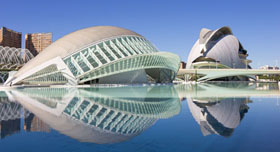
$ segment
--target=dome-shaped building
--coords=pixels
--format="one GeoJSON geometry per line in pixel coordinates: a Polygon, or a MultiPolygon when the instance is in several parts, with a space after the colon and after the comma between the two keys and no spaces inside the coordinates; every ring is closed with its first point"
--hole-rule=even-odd
{"type": "Polygon", "coordinates": [[[143,83],[154,82],[158,83],[165,82],[171,82],[175,77],[179,67],[180,58],[175,54],[164,52],[160,52],[147,40],[142,36],[134,32],[122,28],[110,26],[97,26],[76,31],[67,35],[56,41],[33,59],[26,64],[15,74],[8,79],[5,84],[7,85],[22,84],[43,84],[47,85],[56,84],[68,84],[72,85],[81,84],[92,84],[99,83],[104,84],[108,83],[112,84],[125,83],[143,83]]]}

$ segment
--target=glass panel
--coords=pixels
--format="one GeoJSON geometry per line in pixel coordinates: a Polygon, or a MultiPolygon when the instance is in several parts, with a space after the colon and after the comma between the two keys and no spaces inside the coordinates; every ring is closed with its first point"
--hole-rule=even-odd
{"type": "Polygon", "coordinates": [[[98,67],[98,63],[94,60],[92,56],[88,56],[87,59],[91,65],[95,68],[98,67]]]}
{"type": "Polygon", "coordinates": [[[117,51],[113,49],[108,40],[106,43],[110,50],[115,54],[117,58],[121,58],[121,56],[116,52],[117,51]]]}
{"type": "Polygon", "coordinates": [[[130,40],[132,42],[131,46],[132,44],[142,55],[144,53],[141,48],[141,46],[140,48],[137,41],[134,41],[136,40],[132,37],[127,37],[129,41],[130,40]]]}
{"type": "Polygon", "coordinates": [[[78,108],[73,115],[73,117],[78,118],[76,119],[80,119],[80,118],[85,111],[85,110],[89,104],[89,102],[87,101],[83,101],[81,105],[80,104],[78,108]]]}
{"type": "Polygon", "coordinates": [[[82,51],[83,54],[91,65],[95,68],[98,67],[98,63],[96,61],[91,55],[88,50],[89,49],[86,49],[82,51]]]}
{"type": "Polygon", "coordinates": [[[64,61],[74,76],[77,76],[79,73],[77,69],[73,63],[72,62],[70,57],[64,60],[64,61]]]}
{"type": "Polygon", "coordinates": [[[73,55],[73,57],[78,64],[84,72],[86,72],[90,70],[90,69],[83,60],[83,59],[80,54],[81,53],[77,53],[73,55]]]}
{"type": "Polygon", "coordinates": [[[130,47],[132,50],[133,51],[137,54],[143,53],[137,50],[139,49],[137,49],[135,44],[128,39],[128,37],[124,37],[126,38],[123,38],[127,45],[130,46],[130,47]]]}
{"type": "Polygon", "coordinates": [[[93,58],[89,53],[88,49],[82,51],[83,54],[91,65],[95,68],[98,67],[98,63],[94,60],[96,59],[93,59],[93,58]]]}
{"type": "Polygon", "coordinates": [[[95,51],[94,53],[98,59],[99,59],[102,64],[106,64],[107,62],[102,56],[99,52],[95,51]]]}
{"type": "Polygon", "coordinates": [[[123,51],[125,50],[123,50],[117,45],[116,40],[111,41],[115,44],[115,45],[121,52],[124,56],[129,56],[123,51]]]}
{"type": "Polygon", "coordinates": [[[131,51],[124,43],[121,39],[122,38],[118,38],[119,41],[126,50],[132,55],[133,55],[132,49],[131,51]]]}
{"type": "Polygon", "coordinates": [[[111,55],[104,47],[102,44],[100,44],[98,45],[103,52],[109,59],[111,61],[115,60],[114,59],[111,55]]]}
{"type": "Polygon", "coordinates": [[[74,97],[67,106],[64,111],[66,114],[71,115],[71,114],[73,111],[75,107],[75,106],[79,100],[77,97],[74,97]]]}

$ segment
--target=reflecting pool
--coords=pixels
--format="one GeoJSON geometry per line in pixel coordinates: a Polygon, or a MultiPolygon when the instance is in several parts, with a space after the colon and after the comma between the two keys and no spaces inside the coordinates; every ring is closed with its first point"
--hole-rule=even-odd
{"type": "Polygon", "coordinates": [[[209,83],[173,85],[125,86],[113,86],[71,87],[63,88],[58,86],[54,87],[30,87],[0,90],[0,151],[18,151],[22,152],[39,151],[102,151],[106,152],[111,151],[278,151],[280,132],[280,111],[279,100],[280,92],[278,83],[252,83],[238,82],[230,83],[215,82],[209,83]]]}

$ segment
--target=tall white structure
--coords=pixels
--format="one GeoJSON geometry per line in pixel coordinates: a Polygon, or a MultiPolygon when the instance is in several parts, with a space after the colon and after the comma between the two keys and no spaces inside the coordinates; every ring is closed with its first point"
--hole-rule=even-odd
{"type": "MultiPolygon", "coordinates": [[[[201,30],[199,38],[196,42],[192,48],[188,57],[187,66],[188,69],[195,68],[221,68],[225,69],[226,68],[249,69],[251,68],[249,64],[251,61],[247,59],[248,54],[239,41],[233,34],[229,27],[223,27],[216,30],[211,30],[204,28],[201,30]]],[[[237,76],[229,79],[244,80],[244,77],[237,76]]]]}
{"type": "Polygon", "coordinates": [[[171,82],[175,77],[179,67],[180,60],[178,56],[174,54],[166,52],[158,52],[158,49],[142,36],[136,33],[123,28],[108,26],[97,26],[79,30],[69,34],[54,42],[32,60],[25,65],[14,75],[7,80],[5,84],[7,85],[22,84],[34,84],[32,85],[43,84],[47,85],[56,84],[67,84],[71,85],[82,84],[94,84],[99,83],[103,84],[134,83],[144,83],[153,82],[158,83],[167,82],[167,83],[171,82]]]}

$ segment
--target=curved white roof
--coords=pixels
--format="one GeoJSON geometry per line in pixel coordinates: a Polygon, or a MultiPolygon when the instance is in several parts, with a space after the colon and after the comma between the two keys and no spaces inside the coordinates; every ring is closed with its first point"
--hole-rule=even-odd
{"type": "Polygon", "coordinates": [[[189,54],[187,62],[187,68],[191,68],[192,62],[201,56],[208,57],[216,60],[225,65],[230,66],[228,67],[233,67],[233,63],[235,68],[244,68],[245,64],[243,63],[239,57],[238,50],[239,52],[239,41],[236,37],[232,35],[232,30],[228,27],[227,26],[211,31],[211,30],[203,28],[200,33],[199,39],[196,42],[192,48],[189,54]],[[222,35],[225,36],[221,39],[223,40],[215,41],[213,44],[212,40],[221,37],[222,35]]]}
{"type": "Polygon", "coordinates": [[[16,73],[16,77],[20,75],[34,67],[34,65],[38,65],[43,63],[49,60],[59,56],[62,58],[69,55],[90,44],[107,38],[125,35],[133,35],[142,37],[142,36],[132,31],[123,28],[111,26],[93,26],[95,27],[91,27],[79,30],[71,33],[59,39],[53,43],[45,49],[33,59],[26,64],[16,73]]]}

